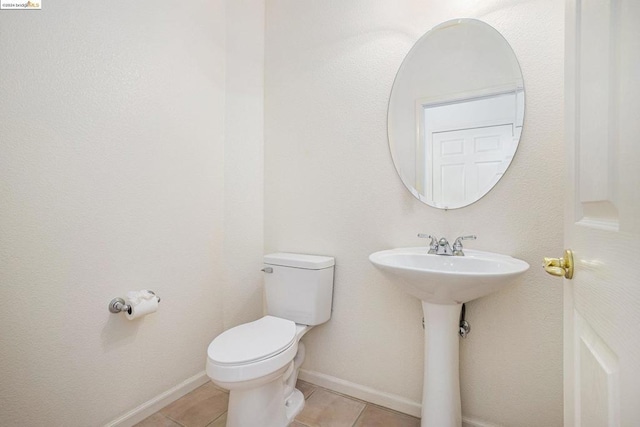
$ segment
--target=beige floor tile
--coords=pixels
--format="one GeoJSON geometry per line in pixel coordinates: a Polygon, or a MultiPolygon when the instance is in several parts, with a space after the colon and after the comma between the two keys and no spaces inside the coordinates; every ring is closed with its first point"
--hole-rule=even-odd
{"type": "Polygon", "coordinates": [[[295,421],[288,427],[308,427],[296,421],[295,421]]]}
{"type": "Polygon", "coordinates": [[[302,392],[304,396],[305,400],[309,398],[313,392],[317,389],[317,386],[311,384],[304,381],[298,380],[296,384],[296,388],[302,392]]]}
{"type": "Polygon", "coordinates": [[[200,387],[164,408],[160,412],[164,415],[181,424],[186,427],[203,427],[215,420],[221,415],[226,412],[228,403],[228,395],[209,382],[200,387]]]}
{"type": "Polygon", "coordinates": [[[404,414],[385,409],[374,405],[368,404],[358,419],[354,427],[420,427],[420,419],[404,414]]]}
{"type": "Polygon", "coordinates": [[[295,420],[305,425],[311,427],[351,427],[365,407],[365,403],[336,394],[329,392],[319,387],[310,397],[306,402],[305,407],[295,420]]]}
{"type": "Polygon", "coordinates": [[[227,414],[225,413],[219,417],[214,421],[210,424],[206,426],[208,427],[225,427],[226,425],[227,418],[227,414]]]}
{"type": "Polygon", "coordinates": [[[158,412],[147,418],[134,426],[135,427],[181,427],[181,426],[158,412]]]}

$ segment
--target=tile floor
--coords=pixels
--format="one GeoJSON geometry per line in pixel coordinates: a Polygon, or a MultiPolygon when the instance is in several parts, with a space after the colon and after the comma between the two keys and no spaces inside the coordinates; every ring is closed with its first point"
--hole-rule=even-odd
{"type": "MultiPolygon", "coordinates": [[[[330,391],[306,382],[298,381],[297,388],[304,394],[306,402],[303,410],[291,425],[291,427],[419,427],[420,419],[330,391]]],[[[208,382],[139,423],[134,427],[224,427],[226,423],[226,412],[228,400],[228,393],[208,382]]]]}

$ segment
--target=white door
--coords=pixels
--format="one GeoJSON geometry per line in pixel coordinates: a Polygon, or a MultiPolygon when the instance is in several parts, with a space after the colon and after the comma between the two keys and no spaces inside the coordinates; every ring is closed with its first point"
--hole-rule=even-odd
{"type": "Polygon", "coordinates": [[[567,0],[566,22],[566,126],[568,177],[566,217],[564,230],[566,246],[574,251],[575,271],[572,280],[564,279],[564,347],[565,427],[582,426],[640,426],[640,0],[567,0]]]}
{"type": "MultiPolygon", "coordinates": [[[[431,181],[432,187],[432,201],[440,206],[463,206],[481,197],[491,189],[503,175],[513,156],[514,132],[514,125],[491,126],[441,132],[436,132],[431,135],[432,143],[431,181]]],[[[431,196],[427,191],[427,197],[431,196]]]]}

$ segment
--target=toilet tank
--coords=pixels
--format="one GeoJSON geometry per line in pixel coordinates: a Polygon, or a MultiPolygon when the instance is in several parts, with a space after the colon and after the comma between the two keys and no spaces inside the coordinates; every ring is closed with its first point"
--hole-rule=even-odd
{"type": "Polygon", "coordinates": [[[267,310],[267,314],[294,321],[295,323],[307,325],[316,325],[326,322],[331,317],[334,270],[335,261],[333,257],[287,253],[275,253],[264,256],[265,272],[265,294],[267,310]]]}

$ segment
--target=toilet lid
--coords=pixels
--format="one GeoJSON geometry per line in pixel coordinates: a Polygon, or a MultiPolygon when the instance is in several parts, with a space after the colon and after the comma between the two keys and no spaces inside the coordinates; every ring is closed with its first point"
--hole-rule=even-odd
{"type": "Polygon", "coordinates": [[[268,358],[285,350],[295,342],[296,326],[293,321],[271,316],[265,316],[259,320],[234,327],[224,332],[213,340],[208,349],[208,357],[216,363],[236,365],[254,362],[268,358]]]}

